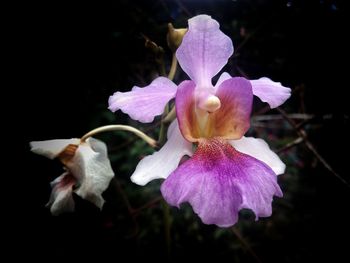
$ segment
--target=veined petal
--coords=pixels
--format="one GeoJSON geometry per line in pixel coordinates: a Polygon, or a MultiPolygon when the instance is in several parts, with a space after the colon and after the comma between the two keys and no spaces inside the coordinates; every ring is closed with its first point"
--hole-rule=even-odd
{"type": "Polygon", "coordinates": [[[253,97],[251,85],[249,81],[240,77],[239,77],[226,80],[222,82],[216,91],[215,95],[218,97],[221,102],[221,108],[210,114],[206,129],[210,137],[219,137],[227,139],[237,139],[242,137],[250,127],[250,116],[252,107],[253,97]]]}
{"type": "Polygon", "coordinates": [[[40,141],[34,141],[30,142],[31,151],[35,153],[46,157],[50,159],[54,159],[55,158],[70,144],[77,145],[80,143],[80,139],[74,138],[72,139],[59,139],[40,141]]]}
{"type": "Polygon", "coordinates": [[[151,155],[147,156],[140,161],[131,177],[131,181],[139,185],[145,185],[152,180],[161,178],[165,179],[177,168],[182,157],[186,155],[191,156],[192,154],[192,144],[184,139],[179,129],[177,118],[171,124],[168,130],[168,140],[165,144],[160,150],[156,152],[151,155]]]}
{"type": "Polygon", "coordinates": [[[244,137],[244,135],[241,139],[237,140],[230,140],[230,144],[238,151],[251,156],[263,162],[269,166],[277,175],[284,174],[286,166],[281,160],[276,153],[271,150],[268,145],[263,139],[250,137],[244,137]]]}
{"type": "Polygon", "coordinates": [[[142,88],[135,86],[131,91],[122,93],[123,92],[117,92],[109,97],[109,109],[114,112],[120,109],[121,110],[135,120],[146,123],[153,121],[155,116],[162,114],[166,105],[170,99],[174,98],[177,88],[177,87],[173,82],[168,79],[164,77],[158,77],[148,86],[142,88]]]}
{"type": "Polygon", "coordinates": [[[210,140],[201,140],[195,153],[192,158],[180,165],[164,182],[161,187],[161,191],[166,201],[171,205],[179,207],[181,203],[188,202],[192,205],[193,209],[206,224],[215,224],[222,227],[226,227],[231,226],[237,222],[238,218],[238,211],[243,208],[248,208],[254,211],[257,217],[271,216],[271,204],[274,195],[281,196],[282,193],[277,183],[277,178],[274,172],[264,163],[252,157],[237,151],[229,144],[222,140],[212,139],[210,140]]]}
{"type": "Polygon", "coordinates": [[[176,53],[177,58],[181,67],[199,87],[207,87],[211,86],[211,78],[217,74],[227,62],[229,58],[233,53],[233,45],[231,39],[222,32],[219,28],[219,24],[217,21],[206,15],[199,15],[188,20],[189,26],[188,32],[185,35],[181,44],[176,53]]]}
{"type": "Polygon", "coordinates": [[[271,108],[275,108],[283,104],[291,95],[291,89],[286,87],[282,86],[280,82],[275,82],[270,79],[266,77],[262,77],[262,78],[255,80],[251,80],[254,95],[259,97],[262,101],[267,103],[269,104],[271,108]]]}
{"type": "Polygon", "coordinates": [[[76,182],[74,178],[69,172],[66,172],[51,182],[52,191],[51,193],[50,200],[46,206],[50,206],[50,210],[53,215],[58,215],[62,213],[75,211],[74,210],[75,207],[73,197],[72,198],[73,187],[76,182]]]}
{"type": "Polygon", "coordinates": [[[101,194],[105,191],[108,186],[110,181],[114,175],[110,162],[108,158],[106,145],[103,142],[93,138],[89,138],[86,142],[80,145],[71,161],[67,163],[67,166],[79,183],[78,188],[74,191],[84,199],[88,200],[96,205],[97,207],[102,208],[104,201],[101,194]]]}

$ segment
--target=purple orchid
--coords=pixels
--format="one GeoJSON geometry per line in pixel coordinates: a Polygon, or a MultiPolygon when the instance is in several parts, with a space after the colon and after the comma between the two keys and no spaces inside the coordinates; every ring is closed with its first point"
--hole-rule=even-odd
{"type": "Polygon", "coordinates": [[[272,212],[271,203],[275,195],[281,197],[282,193],[277,181],[277,175],[284,173],[285,166],[276,154],[270,150],[266,142],[261,139],[243,137],[250,125],[250,117],[254,94],[272,107],[277,107],[290,97],[290,89],[267,78],[250,81],[240,77],[232,77],[227,73],[222,74],[214,87],[211,80],[223,67],[233,53],[233,47],[231,39],[220,31],[218,22],[206,15],[199,15],[189,20],[189,29],[176,53],[180,66],[192,80],[183,81],[178,87],[168,79],[161,77],[153,81],[149,86],[142,88],[136,87],[131,91],[126,93],[116,92],[109,100],[109,107],[112,111],[121,110],[132,118],[144,122],[151,122],[155,116],[162,114],[164,107],[170,99],[175,98],[177,118],[170,126],[168,132],[168,141],[160,150],[141,160],[131,178],[132,181],[143,186],[153,179],[162,178],[166,179],[161,186],[161,191],[166,201],[171,205],[179,207],[181,203],[189,202],[204,223],[227,227],[237,223],[239,210],[245,208],[252,209],[257,218],[270,216],[272,212]],[[181,158],[186,155],[193,157],[179,165],[181,158]],[[193,144],[197,146],[194,151],[193,144]]]}

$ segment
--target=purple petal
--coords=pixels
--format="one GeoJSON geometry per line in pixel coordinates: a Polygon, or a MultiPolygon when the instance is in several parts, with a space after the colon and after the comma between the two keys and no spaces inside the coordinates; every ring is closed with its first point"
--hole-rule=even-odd
{"type": "Polygon", "coordinates": [[[215,224],[222,227],[226,227],[234,225],[238,219],[238,213],[241,208],[248,208],[253,210],[257,217],[263,217],[270,216],[272,210],[271,205],[274,195],[283,196],[277,182],[276,174],[264,163],[254,158],[236,151],[233,147],[223,140],[212,139],[210,140],[201,140],[196,151],[191,159],[185,162],[168,177],[162,185],[161,190],[166,201],[171,205],[179,207],[182,202],[189,202],[205,224],[215,224]]]}
{"type": "Polygon", "coordinates": [[[142,88],[135,86],[131,91],[122,93],[123,92],[117,92],[109,97],[109,109],[113,112],[120,110],[127,114],[133,119],[141,122],[148,123],[153,121],[155,116],[162,114],[166,105],[170,99],[174,98],[176,93],[177,87],[173,82],[168,79],[164,77],[158,77],[148,86],[142,88]]]}
{"type": "Polygon", "coordinates": [[[147,156],[140,161],[131,177],[131,181],[139,185],[145,185],[152,180],[161,178],[166,179],[178,166],[182,157],[186,155],[191,156],[192,154],[192,143],[185,140],[180,132],[178,125],[178,121],[174,120],[170,126],[168,130],[168,140],[165,144],[160,150],[156,152],[151,155],[147,156]]]}
{"type": "Polygon", "coordinates": [[[256,80],[251,80],[252,87],[253,89],[253,93],[254,95],[259,97],[262,101],[267,103],[269,104],[271,108],[275,108],[283,104],[291,95],[291,89],[286,87],[282,86],[280,82],[275,82],[268,78],[264,77],[256,80]]]}
{"type": "Polygon", "coordinates": [[[181,67],[198,86],[205,87],[211,86],[211,78],[219,72],[227,62],[229,58],[233,53],[233,45],[231,39],[222,32],[219,28],[219,24],[217,21],[206,15],[199,15],[189,20],[189,30],[185,35],[181,44],[176,53],[177,58],[181,67]]]}

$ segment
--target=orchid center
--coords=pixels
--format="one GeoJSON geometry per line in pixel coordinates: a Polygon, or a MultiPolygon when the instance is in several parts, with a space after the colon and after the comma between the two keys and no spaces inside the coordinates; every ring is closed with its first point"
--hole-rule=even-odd
{"type": "Polygon", "coordinates": [[[214,112],[220,108],[221,107],[221,103],[219,98],[214,95],[209,95],[205,101],[204,101],[202,110],[203,109],[210,113],[214,112]]]}

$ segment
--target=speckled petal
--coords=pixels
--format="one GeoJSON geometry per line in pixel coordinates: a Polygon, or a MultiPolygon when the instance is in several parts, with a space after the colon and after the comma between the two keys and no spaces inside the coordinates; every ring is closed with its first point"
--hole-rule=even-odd
{"type": "Polygon", "coordinates": [[[222,227],[228,227],[233,225],[237,222],[239,210],[243,208],[249,208],[255,213],[257,218],[271,215],[271,205],[274,195],[281,196],[282,193],[277,183],[277,178],[275,173],[264,163],[252,157],[237,151],[228,143],[223,140],[212,139],[210,140],[201,140],[196,151],[191,159],[185,162],[169,176],[161,186],[161,191],[166,201],[171,205],[179,207],[181,203],[188,202],[192,205],[193,209],[206,224],[215,224],[222,227]]]}

